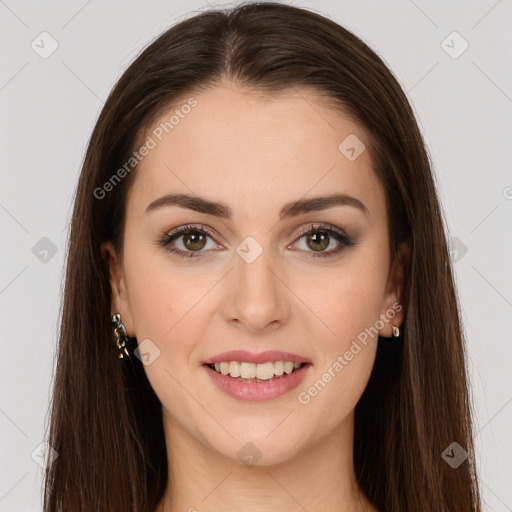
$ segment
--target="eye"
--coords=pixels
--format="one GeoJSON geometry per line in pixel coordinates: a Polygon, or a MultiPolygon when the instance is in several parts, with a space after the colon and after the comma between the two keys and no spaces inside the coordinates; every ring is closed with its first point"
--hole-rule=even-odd
{"type": "MultiPolygon", "coordinates": [[[[160,241],[160,244],[170,252],[180,257],[187,258],[199,257],[205,250],[220,247],[214,241],[214,235],[206,226],[187,225],[176,229],[169,233],[166,233],[160,241]],[[210,247],[208,247],[208,237],[211,241],[210,247]]],[[[300,231],[298,235],[298,241],[304,239],[303,252],[308,253],[313,253],[309,257],[327,257],[337,255],[345,248],[356,244],[345,232],[331,225],[311,225],[300,231]],[[325,250],[335,243],[337,241],[338,247],[329,251],[325,250]]]]}
{"type": "Polygon", "coordinates": [[[218,244],[212,243],[213,247],[207,247],[208,238],[213,239],[213,234],[210,230],[203,226],[198,227],[194,225],[186,225],[188,226],[183,226],[165,235],[160,242],[162,246],[166,247],[168,251],[181,257],[188,258],[200,256],[200,254],[205,248],[208,249],[215,248],[218,244]],[[182,248],[176,248],[171,246],[176,240],[177,244],[182,246],[182,248]]]}
{"type": "Polygon", "coordinates": [[[355,242],[345,233],[332,225],[311,225],[299,232],[299,241],[305,238],[303,246],[305,252],[313,253],[309,257],[327,257],[337,255],[346,247],[354,246],[355,242]],[[336,243],[337,241],[338,247],[329,251],[325,250],[336,243]]]}

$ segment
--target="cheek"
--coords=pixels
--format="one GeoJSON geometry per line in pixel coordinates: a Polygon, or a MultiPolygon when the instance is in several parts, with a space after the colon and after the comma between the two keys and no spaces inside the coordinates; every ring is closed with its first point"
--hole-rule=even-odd
{"type": "Polygon", "coordinates": [[[331,272],[319,271],[309,273],[308,279],[296,283],[295,288],[299,296],[304,298],[305,305],[315,315],[308,315],[318,326],[317,332],[327,343],[320,348],[328,353],[341,349],[361,332],[374,325],[379,318],[383,300],[387,275],[386,261],[380,261],[371,254],[360,251],[331,272]]]}
{"type": "Polygon", "coordinates": [[[313,323],[310,323],[308,330],[310,334],[313,357],[317,362],[311,375],[297,391],[296,400],[302,410],[306,422],[313,424],[316,434],[321,437],[336,425],[344,421],[357,404],[369,380],[375,359],[378,336],[375,324],[379,317],[382,288],[369,280],[367,274],[343,279],[335,280],[328,295],[323,297],[318,296],[316,309],[320,318],[328,329],[321,326],[316,319],[317,329],[313,329],[313,323]]]}
{"type": "Polygon", "coordinates": [[[307,304],[317,315],[309,321],[309,331],[314,352],[313,357],[318,361],[314,374],[298,391],[297,401],[313,417],[322,416],[322,410],[331,410],[331,418],[324,428],[342,420],[355,406],[364,390],[372,370],[376,352],[378,335],[376,323],[379,319],[387,274],[386,261],[380,261],[370,250],[365,254],[362,250],[357,257],[349,260],[330,275],[330,279],[312,280],[318,284],[323,282],[323,286],[314,286],[314,293],[309,292],[307,304]]]}
{"type": "Polygon", "coordinates": [[[170,323],[170,315],[175,308],[173,301],[177,301],[177,293],[166,275],[165,270],[151,259],[134,253],[126,260],[126,276],[129,302],[134,324],[134,329],[138,339],[148,338],[157,340],[161,339],[163,334],[172,327],[170,323]]]}
{"type": "MultiPolygon", "coordinates": [[[[184,371],[184,364],[197,364],[197,360],[191,361],[195,349],[200,339],[208,330],[215,305],[215,288],[219,278],[219,273],[214,271],[206,272],[199,267],[188,267],[178,264],[163,250],[152,250],[134,250],[126,259],[125,265],[126,281],[129,285],[128,294],[135,334],[139,343],[149,338],[158,348],[166,365],[179,372],[184,371]]],[[[153,365],[145,367],[149,372],[153,365]]]]}
{"type": "Polygon", "coordinates": [[[189,389],[191,355],[197,342],[196,333],[200,333],[208,315],[203,308],[208,302],[205,293],[214,286],[215,280],[211,275],[199,274],[170,262],[167,254],[160,254],[152,250],[134,250],[125,258],[125,272],[131,313],[133,318],[134,330],[141,354],[144,342],[150,348],[151,358],[148,364],[144,364],[144,370],[152,387],[160,400],[168,410],[178,411],[185,410],[189,405],[190,396],[183,392],[183,386],[189,389]]]}

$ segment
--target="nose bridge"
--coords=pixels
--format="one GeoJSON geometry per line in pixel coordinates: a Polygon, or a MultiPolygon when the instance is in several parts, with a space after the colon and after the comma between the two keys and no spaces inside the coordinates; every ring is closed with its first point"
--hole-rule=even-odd
{"type": "Polygon", "coordinates": [[[234,270],[231,274],[230,281],[230,294],[231,307],[229,312],[232,319],[237,319],[252,329],[262,328],[274,321],[280,319],[283,312],[286,288],[276,276],[276,260],[272,250],[257,241],[255,237],[248,236],[238,245],[234,257],[234,270]]]}

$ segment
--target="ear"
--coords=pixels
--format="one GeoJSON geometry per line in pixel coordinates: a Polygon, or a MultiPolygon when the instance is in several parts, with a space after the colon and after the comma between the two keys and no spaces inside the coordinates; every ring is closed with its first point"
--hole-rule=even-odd
{"type": "Polygon", "coordinates": [[[405,313],[405,307],[401,302],[403,295],[405,270],[408,266],[410,259],[410,240],[399,244],[395,257],[392,268],[389,274],[381,310],[380,318],[384,323],[383,328],[379,330],[379,335],[383,337],[392,337],[392,325],[398,326],[402,324],[405,313]]]}
{"type": "Polygon", "coordinates": [[[121,313],[121,321],[125,326],[129,336],[133,336],[133,325],[130,306],[126,286],[123,267],[121,259],[117,253],[111,241],[107,241],[100,245],[101,255],[108,271],[111,290],[111,309],[110,313],[111,317],[117,313],[121,313]]]}

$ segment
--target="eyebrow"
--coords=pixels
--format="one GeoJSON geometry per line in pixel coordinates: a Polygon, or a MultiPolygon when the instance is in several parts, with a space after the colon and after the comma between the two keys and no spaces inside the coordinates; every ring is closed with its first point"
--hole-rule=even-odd
{"type": "MultiPolygon", "coordinates": [[[[176,206],[189,209],[191,210],[229,220],[233,217],[231,208],[226,204],[210,200],[197,196],[186,194],[168,194],[155,200],[148,205],[145,211],[146,214],[164,207],[176,206]]],[[[287,203],[283,207],[280,212],[280,219],[292,218],[300,215],[323,210],[338,206],[350,206],[358,209],[368,216],[369,212],[365,205],[358,199],[349,195],[339,193],[332,195],[299,200],[287,203]]]]}

